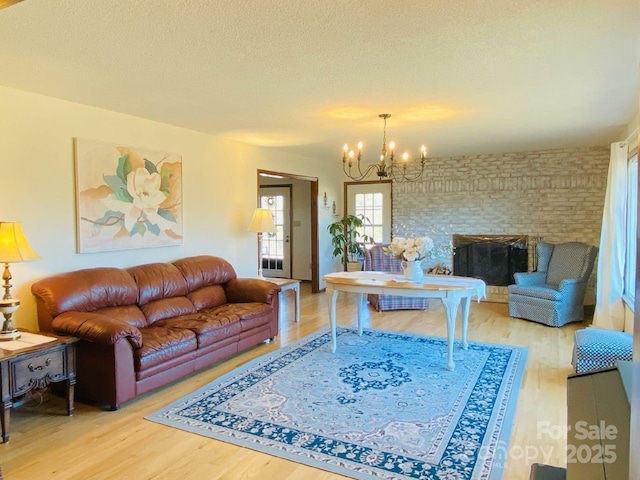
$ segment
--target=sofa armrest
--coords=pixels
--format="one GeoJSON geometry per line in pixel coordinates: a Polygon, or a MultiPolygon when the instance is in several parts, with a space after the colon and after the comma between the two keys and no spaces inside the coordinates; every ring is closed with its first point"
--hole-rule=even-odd
{"type": "Polygon", "coordinates": [[[517,285],[525,286],[536,285],[544,285],[546,278],[546,273],[542,272],[518,272],[513,274],[517,285]]]}
{"type": "Polygon", "coordinates": [[[236,278],[231,280],[224,285],[228,303],[245,303],[254,302],[265,303],[273,305],[273,300],[277,295],[280,290],[279,286],[265,280],[248,278],[236,278]]]}
{"type": "Polygon", "coordinates": [[[142,347],[142,336],[139,329],[126,323],[98,313],[69,311],[62,314],[54,318],[52,325],[55,332],[61,334],[69,335],[104,345],[114,345],[119,339],[126,338],[134,349],[142,347]]]}

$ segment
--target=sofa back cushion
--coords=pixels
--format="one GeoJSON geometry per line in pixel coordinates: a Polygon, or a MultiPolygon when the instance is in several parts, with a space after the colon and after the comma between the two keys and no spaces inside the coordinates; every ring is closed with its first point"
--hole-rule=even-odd
{"type": "Polygon", "coordinates": [[[167,298],[186,295],[187,291],[187,285],[183,276],[179,270],[173,265],[169,263],[152,263],[131,267],[126,269],[133,278],[138,287],[139,292],[138,297],[138,304],[142,306],[152,301],[167,298]]]}
{"type": "Polygon", "coordinates": [[[175,261],[173,265],[177,267],[183,275],[190,292],[202,287],[214,285],[221,285],[237,277],[236,273],[230,263],[220,257],[203,255],[199,256],[189,257],[175,261]]]}
{"type": "Polygon", "coordinates": [[[186,281],[189,292],[188,296],[198,310],[205,308],[212,308],[227,303],[227,298],[223,286],[228,282],[237,277],[236,273],[230,263],[220,257],[203,255],[199,256],[190,257],[178,260],[173,263],[182,273],[186,281]]]}
{"type": "Polygon", "coordinates": [[[213,308],[227,303],[227,297],[224,288],[220,285],[213,285],[200,288],[188,294],[187,296],[196,308],[198,311],[207,308],[213,308]]]}
{"type": "MultiPolygon", "coordinates": [[[[132,277],[125,270],[108,267],[101,267],[76,271],[54,275],[36,282],[31,286],[32,293],[42,301],[46,307],[48,314],[53,318],[67,311],[91,312],[102,309],[124,306],[135,306],[138,298],[138,288],[132,277]]],[[[133,307],[134,316],[138,316],[133,307]]]]}
{"type": "Polygon", "coordinates": [[[195,307],[187,297],[187,284],[180,270],[170,263],[154,263],[132,267],[127,270],[134,279],[139,289],[138,304],[150,325],[159,320],[196,312],[195,307]]]}

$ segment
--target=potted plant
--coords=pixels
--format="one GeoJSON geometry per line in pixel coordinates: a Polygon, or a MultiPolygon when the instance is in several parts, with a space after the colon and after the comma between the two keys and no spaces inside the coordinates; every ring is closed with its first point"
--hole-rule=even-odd
{"type": "Polygon", "coordinates": [[[332,237],[333,254],[334,258],[340,257],[340,259],[345,271],[357,270],[361,270],[361,262],[364,252],[364,243],[373,243],[373,238],[358,231],[364,224],[364,219],[354,215],[348,215],[329,225],[328,230],[332,237]],[[350,267],[349,264],[356,264],[350,267]]]}

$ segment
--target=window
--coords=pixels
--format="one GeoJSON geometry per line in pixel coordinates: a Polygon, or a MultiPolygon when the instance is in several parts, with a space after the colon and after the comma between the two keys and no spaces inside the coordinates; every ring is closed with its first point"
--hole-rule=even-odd
{"type": "Polygon", "coordinates": [[[383,243],[383,193],[357,193],[355,196],[355,215],[363,219],[364,225],[360,232],[362,234],[367,235],[372,237],[376,243],[383,243]]]}
{"type": "Polygon", "coordinates": [[[638,203],[638,157],[637,154],[630,159],[628,166],[627,185],[627,214],[626,223],[627,227],[626,236],[625,262],[624,285],[624,297],[630,308],[633,309],[635,293],[636,277],[636,239],[637,225],[638,203]]]}

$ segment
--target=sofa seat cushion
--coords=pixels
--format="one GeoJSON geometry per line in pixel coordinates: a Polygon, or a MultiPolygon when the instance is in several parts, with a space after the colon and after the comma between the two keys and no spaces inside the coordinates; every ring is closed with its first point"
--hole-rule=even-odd
{"type": "Polygon", "coordinates": [[[522,295],[528,297],[534,297],[540,299],[555,301],[561,301],[562,297],[561,292],[551,285],[523,286],[513,284],[508,287],[509,294],[516,295],[522,295]]]}
{"type": "Polygon", "coordinates": [[[136,371],[141,371],[181,356],[188,352],[195,351],[197,347],[197,342],[195,333],[188,329],[175,329],[157,326],[152,326],[139,329],[142,335],[142,347],[134,350],[134,367],[136,371]]]}
{"type": "Polygon", "coordinates": [[[270,321],[270,315],[275,309],[270,305],[262,303],[246,302],[248,303],[230,303],[206,311],[216,315],[235,316],[240,317],[242,331],[246,331],[267,323],[270,321]]]}
{"type": "Polygon", "coordinates": [[[181,316],[159,321],[155,325],[173,329],[187,329],[193,332],[196,336],[199,348],[239,335],[242,329],[239,316],[235,315],[229,316],[205,310],[194,314],[181,316]]]}

